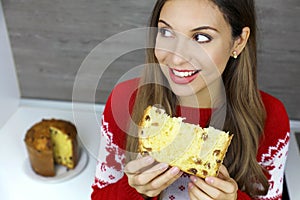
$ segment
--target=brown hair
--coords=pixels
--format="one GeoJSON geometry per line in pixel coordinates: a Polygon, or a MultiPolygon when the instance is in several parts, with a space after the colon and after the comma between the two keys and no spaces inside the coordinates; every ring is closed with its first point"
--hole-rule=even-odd
{"type": "MultiPolygon", "coordinates": [[[[266,194],[269,186],[268,181],[264,174],[263,169],[258,163],[256,158],[259,142],[263,135],[263,131],[266,114],[258,88],[256,73],[257,64],[256,51],[256,21],[254,0],[211,0],[219,9],[223,14],[225,19],[231,27],[233,39],[239,37],[244,27],[249,27],[251,31],[247,44],[237,59],[230,58],[222,75],[226,94],[226,117],[223,129],[234,134],[233,140],[227,153],[224,163],[227,167],[230,174],[238,184],[239,188],[251,196],[256,196],[266,194]]],[[[152,65],[145,67],[137,94],[136,100],[133,110],[132,119],[137,125],[143,114],[144,109],[149,105],[159,104],[163,106],[170,115],[174,115],[177,103],[176,97],[172,91],[166,87],[168,83],[161,71],[154,53],[154,48],[147,48],[147,62],[152,65]]],[[[135,125],[131,125],[127,139],[127,152],[137,152],[138,147],[137,128],[135,125]]],[[[150,20],[150,27],[157,27],[160,13],[163,6],[167,0],[158,0],[155,5],[150,20]]],[[[157,32],[151,28],[149,36],[150,46],[154,46],[157,32]]],[[[128,160],[133,159],[133,157],[128,156],[128,160]]]]}

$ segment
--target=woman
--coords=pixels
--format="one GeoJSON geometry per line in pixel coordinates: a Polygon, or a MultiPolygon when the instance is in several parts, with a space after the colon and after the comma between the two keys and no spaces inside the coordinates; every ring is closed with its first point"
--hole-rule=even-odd
{"type": "Polygon", "coordinates": [[[152,12],[150,27],[157,27],[157,31],[150,31],[150,43],[156,47],[147,49],[147,60],[148,64],[141,79],[135,79],[121,83],[114,89],[106,104],[102,119],[102,139],[99,158],[95,180],[93,187],[92,199],[218,199],[222,200],[231,199],[281,199],[284,167],[287,154],[289,135],[289,122],[287,114],[281,102],[273,97],[258,90],[256,75],[256,35],[255,10],[253,0],[158,0],[152,12]],[[160,103],[170,115],[185,117],[187,122],[199,124],[203,127],[212,125],[235,134],[218,176],[202,179],[182,173],[177,167],[171,167],[164,163],[157,163],[150,156],[143,157],[139,156],[137,147],[138,141],[136,127],[146,106],[160,103]]]}

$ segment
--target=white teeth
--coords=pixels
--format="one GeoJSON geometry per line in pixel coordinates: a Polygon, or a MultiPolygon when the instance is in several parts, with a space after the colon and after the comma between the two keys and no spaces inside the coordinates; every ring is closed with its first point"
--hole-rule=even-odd
{"type": "Polygon", "coordinates": [[[198,71],[185,72],[181,72],[174,70],[172,70],[174,74],[175,75],[179,77],[187,77],[192,75],[196,73],[198,71]]]}

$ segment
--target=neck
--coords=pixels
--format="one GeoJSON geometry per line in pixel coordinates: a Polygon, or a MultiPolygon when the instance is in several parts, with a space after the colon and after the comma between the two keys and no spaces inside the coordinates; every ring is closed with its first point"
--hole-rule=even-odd
{"type": "Polygon", "coordinates": [[[179,104],[182,106],[200,108],[217,108],[224,104],[226,100],[226,95],[225,90],[222,79],[220,78],[210,84],[206,87],[197,92],[196,94],[188,96],[183,96],[179,97],[179,104]]]}

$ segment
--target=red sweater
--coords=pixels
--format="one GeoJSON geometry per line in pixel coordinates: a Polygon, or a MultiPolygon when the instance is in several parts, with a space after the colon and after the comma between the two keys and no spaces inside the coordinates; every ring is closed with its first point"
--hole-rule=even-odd
{"type": "MultiPolygon", "coordinates": [[[[115,87],[108,99],[102,117],[100,148],[96,170],[95,180],[92,186],[93,190],[91,197],[94,200],[143,200],[143,197],[133,188],[128,185],[127,177],[123,172],[125,157],[126,126],[133,106],[135,94],[138,83],[138,79],[133,79],[119,84],[115,87]]],[[[260,142],[257,157],[257,162],[269,172],[268,178],[270,186],[267,196],[256,198],[262,200],[280,200],[282,196],[284,168],[288,150],[289,134],[290,129],[288,116],[282,103],[275,98],[261,91],[262,98],[267,113],[267,117],[264,129],[265,139],[260,142]]],[[[187,185],[188,179],[183,175],[164,192],[164,199],[172,200],[179,199],[187,199],[187,185]]],[[[193,122],[193,118],[188,116],[193,116],[193,112],[200,113],[199,125],[206,126],[211,116],[211,109],[199,109],[183,107],[178,107],[178,116],[184,116],[188,122],[193,122]]],[[[251,198],[245,193],[238,189],[238,200],[250,200],[251,198]]]]}

